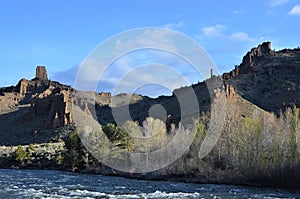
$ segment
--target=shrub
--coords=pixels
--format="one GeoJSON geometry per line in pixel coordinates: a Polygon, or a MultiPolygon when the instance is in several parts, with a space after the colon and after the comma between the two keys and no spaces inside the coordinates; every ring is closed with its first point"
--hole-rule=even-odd
{"type": "Polygon", "coordinates": [[[56,161],[57,165],[62,165],[63,163],[64,158],[63,157],[60,153],[56,158],[56,161]]]}
{"type": "Polygon", "coordinates": [[[24,166],[32,164],[32,158],[31,154],[27,151],[27,149],[20,145],[19,145],[14,154],[15,158],[16,161],[21,163],[22,166],[24,166]]]}

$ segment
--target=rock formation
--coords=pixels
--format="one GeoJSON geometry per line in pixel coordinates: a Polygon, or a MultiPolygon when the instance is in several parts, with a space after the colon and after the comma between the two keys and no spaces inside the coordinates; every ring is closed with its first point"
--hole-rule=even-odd
{"type": "Polygon", "coordinates": [[[233,86],[229,84],[225,84],[225,93],[227,98],[236,99],[236,94],[237,96],[236,90],[233,86]]]}
{"type": "Polygon", "coordinates": [[[257,62],[261,57],[270,55],[273,52],[271,48],[271,42],[268,41],[261,44],[257,47],[256,48],[252,48],[251,51],[247,52],[247,53],[243,58],[242,62],[238,68],[237,67],[235,73],[240,74],[245,74],[249,72],[255,72],[258,70],[257,66],[257,62]]]}
{"type": "MultiPolygon", "coordinates": [[[[34,117],[38,117],[42,115],[46,115],[48,117],[45,121],[45,127],[48,128],[55,128],[62,127],[64,126],[72,123],[71,108],[72,101],[71,98],[71,94],[69,89],[65,90],[64,90],[57,89],[52,91],[50,95],[44,95],[48,97],[37,98],[34,100],[32,104],[33,108],[33,113],[34,117]]],[[[49,90],[45,91],[45,92],[49,93],[49,90]]]]}
{"type": "Polygon", "coordinates": [[[259,70],[258,63],[261,58],[262,60],[262,57],[270,56],[270,55],[274,54],[274,53],[271,48],[271,42],[267,41],[269,42],[264,42],[256,47],[247,52],[247,54],[243,57],[242,62],[240,65],[235,67],[235,69],[234,69],[228,73],[224,73],[223,75],[223,79],[228,80],[232,78],[241,74],[246,74],[256,72],[259,70]]]}
{"type": "Polygon", "coordinates": [[[46,68],[45,66],[37,66],[36,69],[36,78],[40,79],[41,80],[47,81],[48,79],[46,68]]]}
{"type": "Polygon", "coordinates": [[[34,83],[29,80],[28,80],[24,78],[20,80],[16,87],[15,92],[17,92],[21,95],[19,96],[25,96],[29,91],[33,89],[34,85],[34,83]]]}
{"type": "MultiPolygon", "coordinates": [[[[232,85],[242,97],[265,110],[274,112],[278,115],[288,107],[300,106],[300,94],[299,89],[300,69],[299,65],[300,61],[300,51],[298,48],[294,49],[285,49],[278,51],[272,51],[270,42],[265,42],[252,49],[243,57],[242,63],[230,72],[223,74],[223,79],[227,85],[232,85]]],[[[231,91],[229,87],[227,91],[231,91]]]]}
{"type": "MultiPolygon", "coordinates": [[[[63,85],[58,82],[48,80],[46,68],[43,66],[37,66],[36,71],[36,76],[33,80],[28,80],[24,78],[20,80],[16,86],[9,87],[0,89],[1,96],[7,95],[5,99],[9,100],[11,98],[10,102],[5,102],[2,106],[1,110],[9,112],[8,108],[10,107],[11,111],[17,111],[19,107],[30,107],[26,114],[24,116],[25,119],[32,120],[34,123],[34,120],[39,120],[44,117],[43,122],[40,126],[41,129],[49,129],[61,127],[72,123],[71,108],[72,101],[71,98],[71,87],[63,85]]],[[[16,119],[16,123],[21,122],[16,119]]],[[[3,99],[4,102],[4,96],[3,99]]]]}
{"type": "Polygon", "coordinates": [[[30,80],[28,80],[24,78],[19,81],[12,91],[15,92],[19,93],[19,94],[21,98],[26,96],[27,94],[30,95],[37,93],[41,93],[43,92],[51,86],[52,82],[48,80],[46,69],[44,66],[37,66],[36,71],[36,76],[34,79],[30,80]]]}
{"type": "Polygon", "coordinates": [[[101,96],[110,98],[111,97],[111,93],[109,92],[102,92],[98,94],[101,96]]]}

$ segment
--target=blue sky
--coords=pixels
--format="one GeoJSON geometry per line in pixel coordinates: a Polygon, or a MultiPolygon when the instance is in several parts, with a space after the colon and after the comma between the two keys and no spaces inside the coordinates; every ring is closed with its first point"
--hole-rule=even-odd
{"type": "MultiPolygon", "coordinates": [[[[15,85],[20,78],[33,78],[36,65],[45,65],[51,79],[60,81],[67,84],[73,84],[78,67],[82,62],[96,46],[110,37],[124,31],[136,28],[149,27],[165,27],[181,32],[193,39],[206,49],[221,73],[231,70],[235,65],[240,63],[243,55],[253,47],[264,41],[271,40],[273,49],[294,48],[300,46],[300,0],[262,0],[242,1],[232,0],[222,1],[212,0],[208,1],[192,0],[146,0],[74,1],[59,0],[45,1],[26,1],[0,0],[0,22],[1,26],[0,37],[0,86],[15,85]]],[[[140,93],[155,96],[153,86],[140,93]]],[[[98,89],[110,91],[112,86],[108,83],[98,89]]],[[[186,76],[191,82],[195,82],[197,78],[190,73],[186,76]]],[[[180,74],[185,74],[187,70],[179,70],[180,74]]],[[[142,55],[137,53],[134,57],[138,59],[142,55]]],[[[170,56],[170,63],[174,62],[174,57],[170,56]]],[[[150,57],[154,55],[150,53],[150,57]]]]}

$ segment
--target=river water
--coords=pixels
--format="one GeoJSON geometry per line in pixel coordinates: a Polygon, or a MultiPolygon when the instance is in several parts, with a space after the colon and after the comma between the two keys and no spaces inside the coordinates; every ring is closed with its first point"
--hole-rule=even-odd
{"type": "Polygon", "coordinates": [[[10,199],[27,198],[122,198],[162,198],[166,199],[173,198],[246,198],[299,198],[300,194],[300,190],[288,190],[272,188],[262,188],[222,185],[215,185],[207,184],[203,185],[199,184],[152,181],[147,181],[97,175],[87,174],[78,174],[60,171],[38,170],[0,170],[0,198],[10,199]]]}

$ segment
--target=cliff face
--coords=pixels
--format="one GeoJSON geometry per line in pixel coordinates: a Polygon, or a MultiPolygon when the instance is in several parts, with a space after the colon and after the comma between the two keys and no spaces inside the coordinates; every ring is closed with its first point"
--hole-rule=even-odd
{"type": "Polygon", "coordinates": [[[45,122],[45,127],[52,129],[50,128],[56,129],[54,128],[64,127],[64,126],[72,123],[71,110],[71,95],[69,91],[70,90],[62,90],[58,89],[54,90],[47,89],[46,91],[33,100],[32,105],[33,109],[33,114],[35,118],[40,116],[41,115],[48,115],[48,117],[46,121],[45,122]]]}
{"type": "Polygon", "coordinates": [[[38,66],[36,70],[36,76],[33,80],[21,79],[17,85],[7,88],[0,88],[1,97],[0,98],[0,123],[5,125],[0,125],[0,132],[1,136],[0,141],[3,140],[2,143],[11,144],[39,142],[39,140],[49,139],[55,135],[40,133],[38,132],[46,132],[52,129],[60,128],[72,123],[71,108],[72,101],[71,96],[71,92],[72,88],[53,81],[48,80],[45,67],[38,66]],[[11,135],[10,137],[11,132],[17,132],[11,135]]]}
{"type": "Polygon", "coordinates": [[[226,84],[230,84],[235,87],[239,95],[258,106],[268,111],[277,113],[278,115],[281,110],[283,111],[288,107],[292,107],[293,105],[300,106],[300,49],[286,49],[279,51],[272,51],[270,42],[264,42],[264,43],[255,48],[251,49],[243,58],[242,63],[230,72],[223,74],[223,78],[226,84]]]}
{"type": "Polygon", "coordinates": [[[259,60],[264,58],[265,57],[270,55],[274,53],[273,52],[271,48],[271,42],[265,42],[257,46],[256,48],[252,48],[251,51],[247,52],[247,53],[243,58],[242,62],[238,68],[236,75],[241,74],[246,74],[250,72],[256,72],[258,69],[258,64],[259,60]]]}

